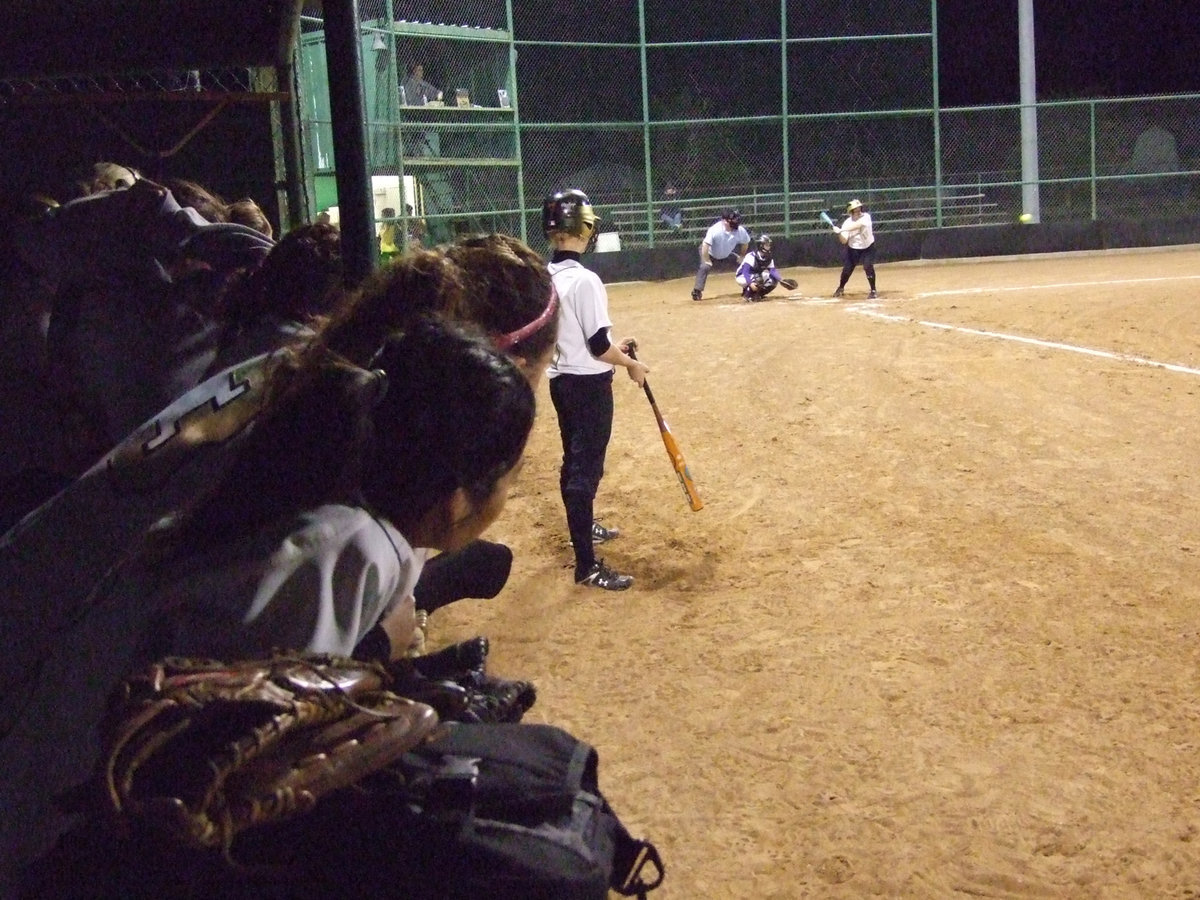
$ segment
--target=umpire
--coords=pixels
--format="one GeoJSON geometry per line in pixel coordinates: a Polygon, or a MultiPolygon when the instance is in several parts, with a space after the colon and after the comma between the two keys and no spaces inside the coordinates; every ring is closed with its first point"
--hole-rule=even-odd
{"type": "Polygon", "coordinates": [[[722,216],[709,227],[699,248],[700,259],[691,296],[693,301],[701,300],[709,272],[716,262],[732,261],[735,270],[748,251],[751,236],[741,222],[740,212],[733,208],[727,208],[722,212],[722,216]]]}

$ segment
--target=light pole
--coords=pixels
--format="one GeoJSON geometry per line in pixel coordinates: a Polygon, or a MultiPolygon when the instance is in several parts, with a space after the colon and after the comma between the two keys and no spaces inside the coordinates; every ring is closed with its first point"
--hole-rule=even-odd
{"type": "Polygon", "coordinates": [[[1040,222],[1040,206],[1038,152],[1033,0],[1018,0],[1021,125],[1022,210],[1021,222],[1040,222]]]}

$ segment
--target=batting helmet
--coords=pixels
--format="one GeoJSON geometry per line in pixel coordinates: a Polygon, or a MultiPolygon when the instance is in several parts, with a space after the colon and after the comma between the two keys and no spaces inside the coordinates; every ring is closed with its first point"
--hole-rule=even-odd
{"type": "Polygon", "coordinates": [[[860,200],[856,199],[852,199],[847,206],[847,212],[851,212],[862,207],[863,205],[860,200]]]}
{"type": "Polygon", "coordinates": [[[563,233],[578,237],[593,238],[597,235],[599,218],[595,213],[587,195],[577,188],[559,191],[548,197],[543,201],[542,220],[543,233],[548,237],[553,233],[563,233]]]}
{"type": "Polygon", "coordinates": [[[766,234],[762,234],[756,240],[755,245],[756,249],[755,251],[756,255],[761,262],[766,262],[770,260],[771,254],[772,242],[770,236],[766,234]]]}
{"type": "Polygon", "coordinates": [[[722,218],[732,226],[736,228],[741,224],[741,213],[735,208],[725,208],[722,213],[722,218]]]}

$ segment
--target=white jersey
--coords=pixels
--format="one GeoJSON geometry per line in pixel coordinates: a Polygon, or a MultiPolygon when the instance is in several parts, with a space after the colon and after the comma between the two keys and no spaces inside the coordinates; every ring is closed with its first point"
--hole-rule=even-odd
{"type": "Polygon", "coordinates": [[[727,230],[723,218],[710,226],[703,240],[710,247],[709,256],[715,260],[722,260],[728,258],[740,245],[748,245],[751,237],[745,227],[740,225],[732,231],[727,230]]]}
{"type": "MultiPolygon", "coordinates": [[[[50,798],[87,778],[99,752],[98,725],[108,693],[128,672],[169,654],[227,659],[258,657],[276,647],[346,655],[390,607],[410,601],[426,555],[413,549],[394,527],[358,508],[328,504],[260,533],[216,560],[208,554],[133,569],[109,585],[86,605],[77,605],[67,626],[46,634],[55,617],[30,608],[6,620],[6,642],[37,642],[44,650],[37,666],[27,671],[28,682],[9,686],[2,698],[0,753],[5,761],[5,778],[0,780],[0,893],[11,866],[41,853],[70,820],[55,811],[50,798]]],[[[55,598],[45,597],[42,605],[52,607],[55,598]]]]}
{"type": "Polygon", "coordinates": [[[170,637],[170,654],[231,659],[262,654],[274,646],[348,657],[365,634],[394,606],[410,600],[428,551],[414,549],[391,524],[357,507],[326,505],[239,543],[228,559],[215,560],[198,555],[164,574],[158,570],[144,601],[168,612],[154,627],[157,637],[170,637]]]}
{"type": "Polygon", "coordinates": [[[856,221],[852,216],[848,216],[844,221],[840,229],[841,234],[847,237],[846,243],[848,247],[858,250],[864,250],[874,243],[872,222],[870,214],[863,212],[856,221]]]}
{"type": "Polygon", "coordinates": [[[559,326],[555,356],[546,373],[550,379],[562,374],[593,375],[613,372],[615,367],[594,357],[588,345],[588,340],[603,329],[611,328],[612,324],[609,314],[607,292],[599,276],[574,259],[566,259],[548,266],[559,301],[559,326]]]}

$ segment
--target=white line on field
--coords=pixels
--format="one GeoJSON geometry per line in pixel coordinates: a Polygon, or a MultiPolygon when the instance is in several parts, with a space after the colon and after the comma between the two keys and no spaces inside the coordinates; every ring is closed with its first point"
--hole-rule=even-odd
{"type": "Polygon", "coordinates": [[[1070,344],[971,328],[883,313],[864,305],[847,306],[847,311],[889,321],[914,323],[926,327],[983,337],[1005,340],[1041,347],[1066,351],[1111,360],[1164,369],[1173,372],[1200,376],[1200,369],[1169,363],[1162,362],[1132,355],[1083,347],[1070,344]]]}
{"type": "MultiPolygon", "coordinates": [[[[837,305],[843,301],[833,298],[825,298],[794,294],[790,295],[767,298],[762,304],[777,304],[783,301],[805,305],[837,305]]],[[[743,299],[736,302],[723,303],[717,308],[742,310],[744,309],[759,308],[759,304],[747,302],[743,299]]]]}
{"type": "Polygon", "coordinates": [[[1144,284],[1149,283],[1200,279],[1200,275],[1185,275],[1183,276],[1168,276],[1125,279],[1115,279],[1031,285],[967,288],[917,293],[912,296],[916,299],[964,294],[972,294],[1029,291],[1036,290],[1073,288],[1130,284],[1144,284]]]}

